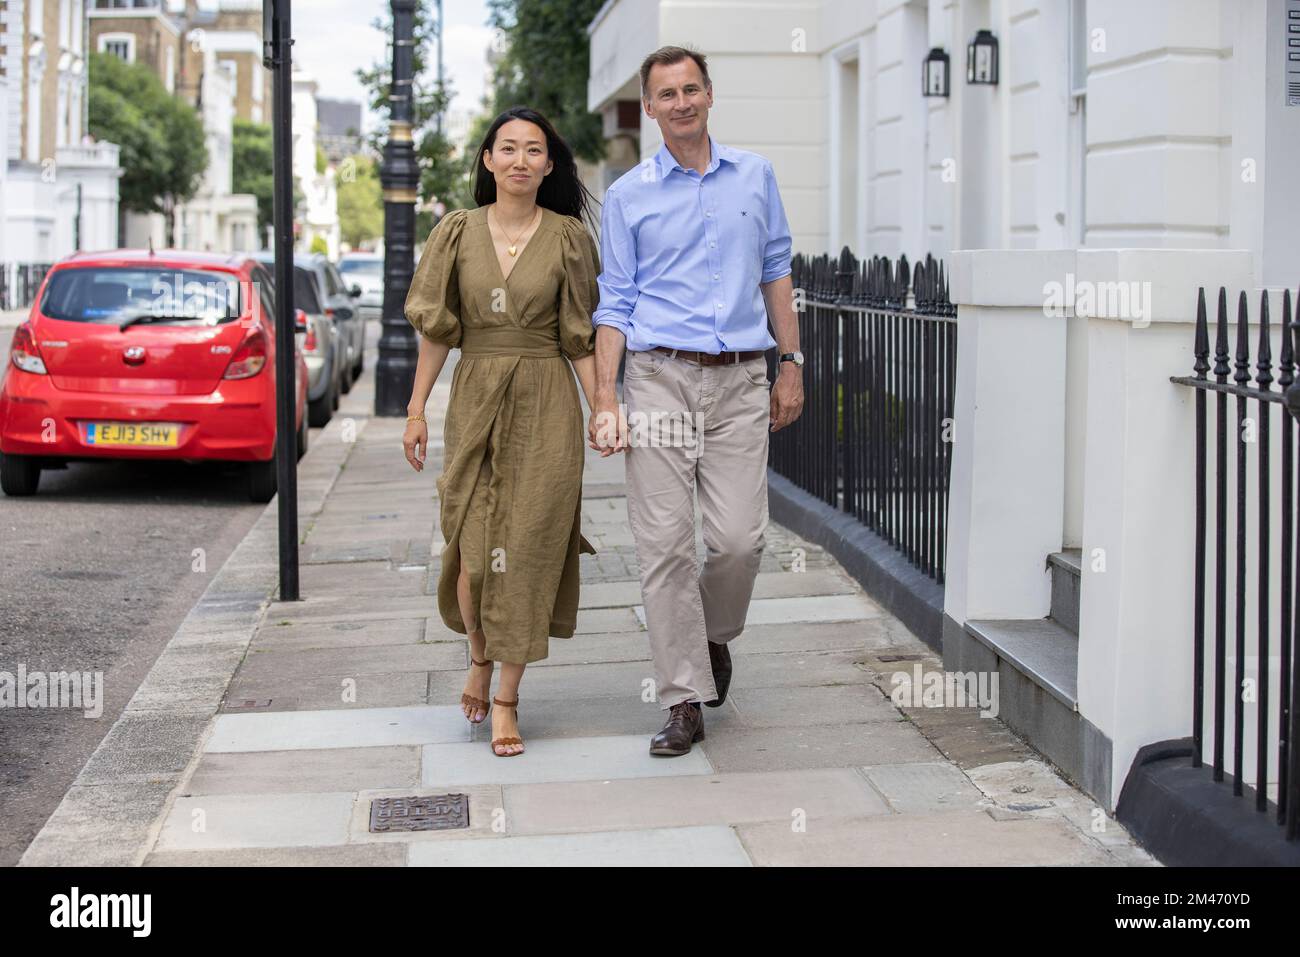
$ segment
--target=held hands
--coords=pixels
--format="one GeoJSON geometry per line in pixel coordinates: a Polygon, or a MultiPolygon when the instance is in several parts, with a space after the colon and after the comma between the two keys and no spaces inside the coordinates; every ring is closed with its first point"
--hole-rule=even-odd
{"type": "Polygon", "coordinates": [[[627,425],[623,407],[619,405],[615,396],[598,394],[591,404],[592,410],[588,427],[589,448],[600,452],[602,458],[617,452],[626,452],[628,445],[627,425]]]}
{"type": "Polygon", "coordinates": [[[802,370],[791,362],[779,362],[780,368],[776,382],[771,392],[770,431],[774,432],[794,422],[800,417],[804,403],[804,393],[802,379],[802,370]]]}
{"type": "Polygon", "coordinates": [[[414,470],[418,472],[422,471],[427,453],[428,441],[428,435],[427,422],[423,420],[408,420],[403,437],[402,442],[406,458],[414,470]]]}

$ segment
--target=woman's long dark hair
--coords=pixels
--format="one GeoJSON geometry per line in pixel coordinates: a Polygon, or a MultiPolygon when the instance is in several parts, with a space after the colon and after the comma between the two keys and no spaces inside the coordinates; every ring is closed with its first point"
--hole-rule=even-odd
{"type": "Polygon", "coordinates": [[[476,169],[473,191],[475,202],[481,207],[496,202],[497,192],[495,177],[483,164],[483,154],[493,149],[499,129],[507,122],[518,119],[533,123],[542,130],[546,138],[548,157],[553,163],[552,171],[543,178],[537,193],[537,204],[560,214],[575,217],[585,222],[589,229],[595,229],[597,221],[592,208],[596,200],[581,181],[572,150],[544,116],[531,108],[519,106],[504,111],[493,121],[476,153],[476,169]]]}

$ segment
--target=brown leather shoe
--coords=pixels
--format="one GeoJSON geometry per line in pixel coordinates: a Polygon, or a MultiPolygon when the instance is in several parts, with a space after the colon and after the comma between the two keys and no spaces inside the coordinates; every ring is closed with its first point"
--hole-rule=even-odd
{"type": "Polygon", "coordinates": [[[708,642],[712,672],[718,697],[705,704],[710,707],[719,707],[725,702],[732,675],[732,663],[728,645],[724,643],[717,643],[708,642]]]}
{"type": "Polygon", "coordinates": [[[705,736],[703,727],[702,710],[688,702],[683,702],[671,707],[669,717],[663,729],[653,737],[650,746],[650,753],[655,755],[680,756],[689,753],[693,743],[703,740],[705,736]]]}

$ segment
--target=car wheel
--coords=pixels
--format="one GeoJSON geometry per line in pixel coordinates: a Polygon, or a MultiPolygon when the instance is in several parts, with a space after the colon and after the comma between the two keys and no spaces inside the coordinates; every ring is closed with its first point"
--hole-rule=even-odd
{"type": "Polygon", "coordinates": [[[316,399],[309,400],[307,418],[311,427],[324,427],[330,421],[335,405],[333,395],[338,389],[332,381],[324,393],[316,399]]]}
{"type": "Polygon", "coordinates": [[[341,390],[338,381],[335,381],[332,386],[331,390],[332,398],[332,407],[334,411],[338,411],[340,404],[340,398],[341,390]]]}
{"type": "Polygon", "coordinates": [[[357,359],[351,370],[354,381],[360,379],[364,370],[364,350],[359,348],[357,359]]]}
{"type": "Polygon", "coordinates": [[[27,496],[35,494],[39,483],[41,467],[39,459],[35,457],[0,453],[0,487],[7,496],[27,496]]]}
{"type": "Polygon", "coordinates": [[[248,491],[250,500],[256,503],[268,503],[274,496],[277,489],[277,478],[276,461],[274,457],[264,462],[249,462],[247,467],[248,481],[248,491]]]}
{"type": "Polygon", "coordinates": [[[301,461],[308,451],[309,441],[309,418],[305,413],[301,419],[300,426],[298,432],[297,457],[298,461],[301,461]]]}
{"type": "Polygon", "coordinates": [[[346,394],[350,392],[353,384],[352,365],[345,362],[342,369],[340,379],[340,385],[342,393],[346,394]]]}

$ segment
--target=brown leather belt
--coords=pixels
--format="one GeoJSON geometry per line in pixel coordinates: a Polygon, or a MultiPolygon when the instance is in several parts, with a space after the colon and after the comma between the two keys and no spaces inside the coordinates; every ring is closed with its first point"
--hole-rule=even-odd
{"type": "Polygon", "coordinates": [[[714,354],[664,347],[654,347],[651,351],[666,353],[677,358],[698,363],[702,365],[719,365],[734,364],[765,356],[764,350],[758,350],[738,352],[725,352],[714,354]]]}

